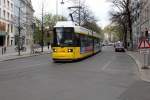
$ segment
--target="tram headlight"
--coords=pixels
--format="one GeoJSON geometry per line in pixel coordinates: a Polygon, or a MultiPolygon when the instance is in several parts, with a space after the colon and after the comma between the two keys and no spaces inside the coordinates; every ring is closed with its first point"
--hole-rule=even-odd
{"type": "Polygon", "coordinates": [[[53,49],[53,52],[57,52],[57,50],[55,49],[53,49]]]}
{"type": "Polygon", "coordinates": [[[68,49],[68,52],[73,52],[73,49],[68,49]]]}

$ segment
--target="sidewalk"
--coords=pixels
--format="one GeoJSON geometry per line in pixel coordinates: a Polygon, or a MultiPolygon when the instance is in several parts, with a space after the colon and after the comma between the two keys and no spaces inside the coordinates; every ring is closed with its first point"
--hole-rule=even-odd
{"type": "Polygon", "coordinates": [[[7,47],[7,49],[6,53],[2,55],[2,50],[1,52],[2,48],[0,46],[0,62],[5,61],[17,59],[28,57],[35,56],[43,54],[47,54],[45,53],[49,54],[51,51],[51,49],[48,50],[47,46],[46,48],[45,46],[43,50],[45,51],[42,53],[41,52],[41,48],[36,49],[36,50],[38,53],[31,54],[30,49],[28,46],[26,52],[21,52],[21,54],[19,57],[18,52],[17,53],[14,49],[14,47],[7,47]]]}
{"type": "Polygon", "coordinates": [[[144,62],[143,59],[144,59],[143,56],[144,55],[142,55],[138,52],[137,51],[135,52],[127,51],[127,54],[133,58],[136,62],[138,66],[138,69],[140,76],[141,79],[147,82],[150,82],[150,69],[142,69],[143,63],[144,62]]]}

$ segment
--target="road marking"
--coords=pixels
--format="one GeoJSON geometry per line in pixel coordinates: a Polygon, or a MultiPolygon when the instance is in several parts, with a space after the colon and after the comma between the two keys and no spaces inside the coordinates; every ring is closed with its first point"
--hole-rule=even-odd
{"type": "Polygon", "coordinates": [[[103,72],[112,62],[112,61],[108,61],[102,68],[103,72]]]}
{"type": "Polygon", "coordinates": [[[25,69],[34,67],[38,66],[42,66],[47,64],[49,63],[40,63],[36,64],[30,65],[25,66],[25,65],[20,67],[20,66],[10,68],[6,69],[0,69],[0,72],[8,71],[17,70],[25,69]]]}

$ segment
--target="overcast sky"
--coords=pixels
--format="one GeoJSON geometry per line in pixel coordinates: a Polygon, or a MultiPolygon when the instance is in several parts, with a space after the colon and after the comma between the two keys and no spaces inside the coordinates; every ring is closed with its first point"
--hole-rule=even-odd
{"type": "MultiPolygon", "coordinates": [[[[85,2],[90,8],[93,12],[99,21],[98,20],[98,24],[102,27],[103,27],[109,24],[109,12],[111,8],[109,1],[108,3],[107,0],[85,0],[85,2]]],[[[44,9],[45,13],[51,13],[56,14],[56,2],[57,0],[43,0],[44,2],[44,9]]],[[[67,1],[62,8],[62,4],[61,6],[60,2],[63,0],[58,0],[59,4],[58,9],[59,9],[58,12],[61,16],[62,14],[67,17],[69,16],[67,16],[69,11],[68,12],[67,7],[72,5],[70,1],[69,3],[69,0],[65,0],[63,1],[67,1]]],[[[40,16],[41,14],[42,0],[32,0],[32,2],[35,12],[35,16],[40,16]]]]}

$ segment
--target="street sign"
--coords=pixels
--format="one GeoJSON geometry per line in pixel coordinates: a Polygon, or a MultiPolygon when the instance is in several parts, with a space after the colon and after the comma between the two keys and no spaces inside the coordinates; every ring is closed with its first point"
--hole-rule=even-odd
{"type": "Polygon", "coordinates": [[[139,49],[143,49],[150,48],[150,45],[148,40],[146,39],[142,39],[140,42],[139,46],[138,47],[139,49]]]}
{"type": "Polygon", "coordinates": [[[142,37],[138,47],[140,50],[140,54],[143,54],[144,56],[144,60],[143,64],[142,69],[149,69],[148,65],[147,64],[148,59],[147,56],[149,54],[149,50],[150,46],[148,39],[144,37],[142,37]]]}
{"type": "Polygon", "coordinates": [[[149,54],[149,49],[140,49],[140,54],[147,54],[145,55],[149,54]]]}

